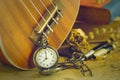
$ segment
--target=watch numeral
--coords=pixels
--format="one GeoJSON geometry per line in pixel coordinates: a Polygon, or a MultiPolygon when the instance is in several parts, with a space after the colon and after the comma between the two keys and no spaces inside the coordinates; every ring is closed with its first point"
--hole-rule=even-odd
{"type": "Polygon", "coordinates": [[[54,62],[54,60],[51,61],[54,62]]]}

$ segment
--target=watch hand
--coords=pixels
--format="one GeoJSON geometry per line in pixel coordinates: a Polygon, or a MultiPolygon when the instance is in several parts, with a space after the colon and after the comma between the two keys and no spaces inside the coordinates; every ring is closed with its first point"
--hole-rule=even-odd
{"type": "Polygon", "coordinates": [[[43,62],[47,60],[47,54],[45,50],[45,60],[44,58],[43,62]]]}
{"type": "Polygon", "coordinates": [[[45,58],[47,61],[47,52],[45,50],[45,58]]]}

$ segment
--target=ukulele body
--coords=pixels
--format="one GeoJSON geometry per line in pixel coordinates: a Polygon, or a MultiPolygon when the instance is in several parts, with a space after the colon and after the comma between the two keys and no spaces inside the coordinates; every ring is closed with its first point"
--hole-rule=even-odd
{"type": "MultiPolygon", "coordinates": [[[[41,17],[28,0],[23,0],[27,7],[31,12],[35,19],[34,21],[33,19],[21,2],[20,1],[22,0],[0,0],[0,38],[0,61],[3,63],[11,65],[15,67],[23,70],[27,70],[33,68],[34,68],[33,59],[32,59],[35,48],[35,46],[34,44],[29,37],[31,33],[33,30],[37,25],[35,21],[36,19],[38,22],[42,19],[41,17]]],[[[69,33],[76,19],[79,8],[79,0],[59,0],[61,1],[63,6],[63,10],[61,12],[63,16],[60,20],[58,24],[54,26],[53,32],[50,33],[48,37],[49,45],[54,47],[54,48],[58,49],[64,41],[67,36],[69,33]]],[[[46,12],[46,10],[39,1],[40,0],[34,0],[34,3],[43,16],[45,12],[46,12]]],[[[43,0],[46,6],[48,7],[52,5],[49,1],[50,0],[43,0]]]]}

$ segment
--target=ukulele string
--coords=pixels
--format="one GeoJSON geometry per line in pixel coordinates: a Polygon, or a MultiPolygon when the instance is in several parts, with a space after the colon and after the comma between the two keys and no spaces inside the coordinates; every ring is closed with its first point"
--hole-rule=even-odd
{"type": "MultiPolygon", "coordinates": [[[[50,0],[49,1],[54,8],[56,8],[56,5],[50,0]]],[[[57,9],[57,14],[58,12],[60,16],[63,17],[63,16],[57,9]]]]}
{"type": "Polygon", "coordinates": [[[27,11],[34,20],[37,24],[38,22],[37,21],[28,8],[23,1],[24,0],[20,0],[20,1],[27,11]]]}
{"type": "Polygon", "coordinates": [[[41,0],[39,0],[42,4],[45,9],[46,9],[49,14],[50,16],[51,14],[51,13],[48,9],[44,2],[41,0]]]}
{"type": "Polygon", "coordinates": [[[32,5],[39,14],[44,21],[46,21],[46,20],[42,15],[35,5],[32,0],[29,0],[32,5]]]}
{"type": "Polygon", "coordinates": [[[54,8],[55,8],[55,4],[52,4],[54,3],[50,0],[49,1],[54,8]]]}
{"type": "MultiPolygon", "coordinates": [[[[45,4],[42,0],[40,0],[40,1],[46,10],[49,14],[49,15],[53,15],[52,14],[45,4]]],[[[52,16],[52,18],[57,25],[58,25],[58,23],[52,16]]],[[[51,3],[51,2],[50,1],[50,3],[51,3]]]]}
{"type": "MultiPolygon", "coordinates": [[[[42,28],[40,25],[31,12],[28,8],[23,1],[24,0],[20,0],[20,1],[24,7],[30,15],[40,28],[42,28]]],[[[45,32],[42,32],[45,37],[48,37],[45,32]]]]}
{"type": "MultiPolygon", "coordinates": [[[[42,18],[44,22],[48,22],[47,21],[43,15],[42,17],[42,15],[38,9],[35,5],[32,0],[29,0],[32,5],[41,17],[42,18]]],[[[47,26],[52,33],[53,31],[53,30],[50,26],[50,25],[47,24],[47,26]]],[[[39,31],[38,32],[39,34],[39,31]]]]}

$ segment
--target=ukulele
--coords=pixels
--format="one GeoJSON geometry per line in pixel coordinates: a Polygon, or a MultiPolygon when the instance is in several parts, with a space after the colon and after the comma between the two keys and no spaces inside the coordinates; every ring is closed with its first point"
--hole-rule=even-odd
{"type": "Polygon", "coordinates": [[[33,63],[33,54],[35,50],[35,44],[37,44],[39,40],[41,35],[44,35],[47,39],[49,41],[49,45],[54,47],[54,48],[58,49],[64,41],[67,36],[69,33],[76,19],[79,8],[79,0],[0,0],[0,60],[1,62],[6,64],[11,65],[22,70],[28,70],[35,67],[33,63]]]}

